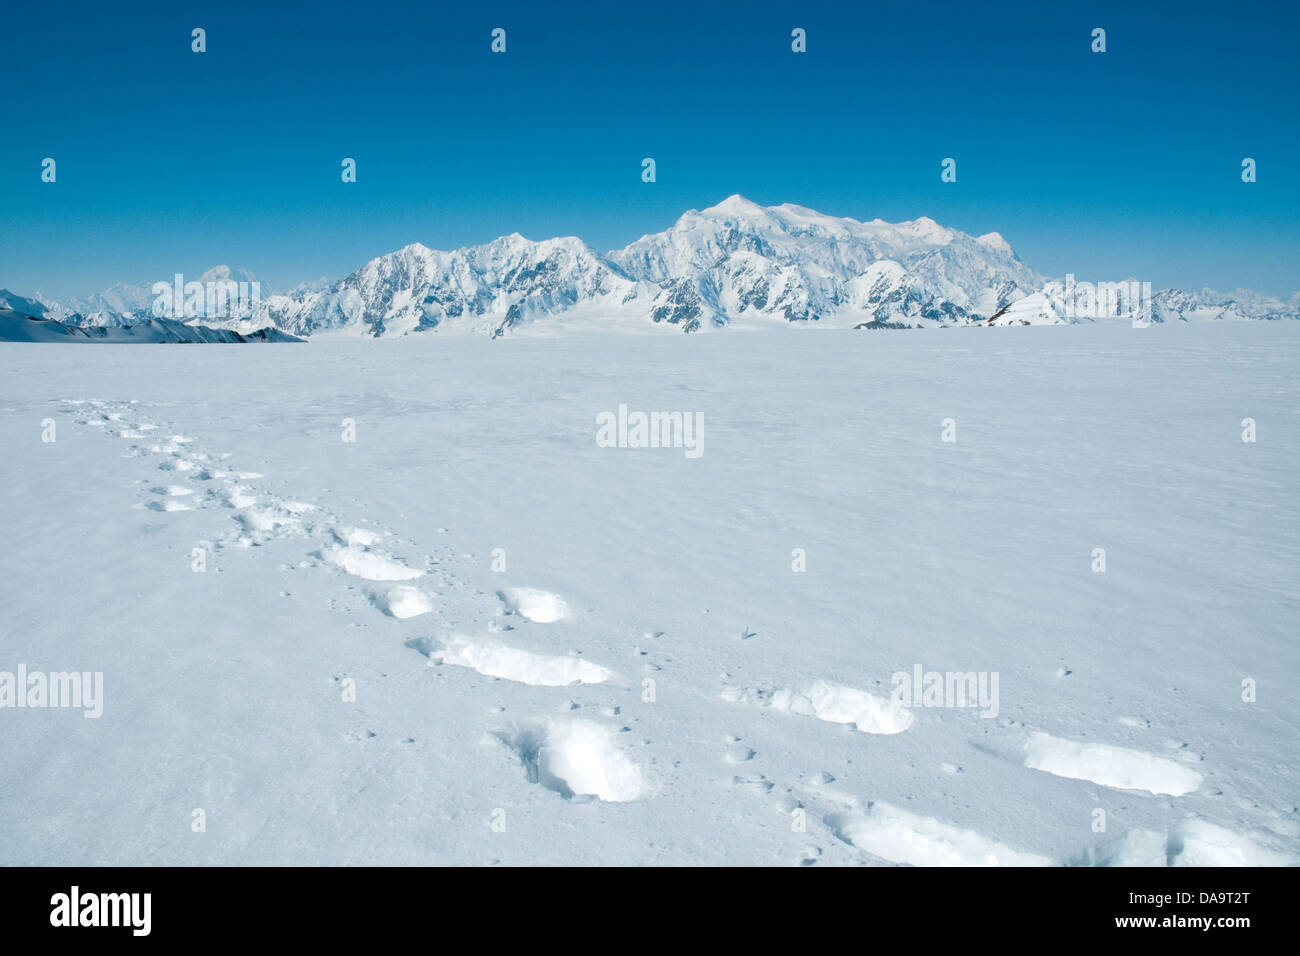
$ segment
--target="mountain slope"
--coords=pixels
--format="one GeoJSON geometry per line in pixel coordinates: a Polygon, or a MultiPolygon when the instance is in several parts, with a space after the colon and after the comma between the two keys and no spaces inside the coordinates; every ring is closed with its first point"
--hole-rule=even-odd
{"type": "Polygon", "coordinates": [[[736,195],[709,209],[686,212],[670,230],[642,238],[609,256],[628,276],[660,284],[679,308],[675,314],[656,316],[656,321],[724,325],[746,316],[778,317],[793,323],[838,318],[855,323],[864,321],[903,322],[910,325],[963,321],[974,315],[987,315],[1040,286],[1044,278],[1022,263],[997,233],[975,238],[925,218],[898,224],[831,217],[794,204],[765,208],[736,195]]]}
{"type": "Polygon", "coordinates": [[[273,296],[264,303],[266,316],[279,327],[298,334],[343,330],[371,336],[397,335],[449,325],[494,336],[541,317],[559,314],[580,305],[614,310],[637,298],[637,286],[612,267],[608,261],[575,237],[533,242],[515,233],[478,246],[442,253],[416,243],[377,258],[323,292],[304,292],[290,296],[273,296]]]}
{"type": "Polygon", "coordinates": [[[204,343],[295,342],[302,341],[272,327],[243,333],[232,330],[185,324],[168,319],[149,319],[127,326],[79,326],[52,319],[28,315],[9,308],[0,307],[0,342],[88,343],[101,342],[122,344],[173,343],[177,344],[204,343]]]}
{"type": "MultiPolygon", "coordinates": [[[[1131,318],[1133,309],[1112,301],[1080,309],[1071,280],[1049,279],[1022,262],[999,233],[972,236],[925,218],[895,224],[829,216],[792,203],[765,208],[734,194],[713,207],[685,212],[672,227],[602,255],[574,236],[533,242],[515,233],[482,245],[441,252],[416,243],[378,257],[342,279],[301,285],[287,294],[261,294],[189,321],[242,333],[270,326],[297,336],[328,335],[388,337],[433,331],[497,336],[564,326],[693,332],[730,326],[832,326],[886,329],[958,324],[1058,324],[1131,318]]],[[[1138,311],[1151,322],[1300,318],[1300,292],[1285,301],[1242,291],[1222,296],[1207,289],[1197,293],[1166,289],[1148,297],[1138,311]]],[[[63,305],[9,295],[13,309],[79,327],[124,327],[152,317],[153,296],[144,287],[119,284],[103,293],[63,305]]],[[[201,283],[254,282],[251,274],[219,266],[198,278],[201,283]]]]}

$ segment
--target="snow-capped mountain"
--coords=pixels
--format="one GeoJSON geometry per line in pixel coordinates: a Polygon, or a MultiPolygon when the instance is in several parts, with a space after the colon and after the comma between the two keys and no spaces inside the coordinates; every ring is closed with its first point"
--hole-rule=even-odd
{"type": "MultiPolygon", "coordinates": [[[[672,227],[603,255],[573,236],[533,242],[515,233],[478,246],[438,252],[416,243],[374,259],[341,280],[305,283],[282,295],[260,286],[258,295],[189,321],[244,333],[270,326],[294,335],[335,334],[388,337],[417,333],[462,331],[493,336],[582,322],[594,327],[694,331],[735,325],[832,326],[876,329],[958,324],[1053,324],[1130,318],[1123,302],[1080,309],[1072,279],[1047,279],[1022,261],[998,232],[975,237],[925,218],[895,224],[829,216],[792,203],[765,208],[735,194],[713,207],[686,212],[672,227]]],[[[1300,318],[1300,292],[1284,301],[1240,290],[1229,295],[1146,290],[1140,309],[1144,322],[1300,318]]],[[[105,292],[61,306],[36,297],[17,309],[83,327],[131,325],[154,316],[152,287],[118,284],[105,292]]],[[[197,279],[202,284],[255,283],[252,274],[218,266],[197,279]]]]}
{"type": "Polygon", "coordinates": [[[118,327],[135,323],[149,317],[154,297],[148,287],[118,282],[108,289],[83,298],[70,300],[67,304],[68,314],[80,316],[79,324],[86,327],[118,327]]]}
{"type": "Polygon", "coordinates": [[[297,342],[302,340],[270,327],[242,333],[228,328],[216,328],[159,318],[146,318],[123,325],[79,324],[60,320],[41,310],[41,303],[0,290],[0,342],[88,343],[103,342],[122,344],[151,343],[210,343],[297,342]]]}
{"type": "MultiPolygon", "coordinates": [[[[155,312],[156,295],[153,291],[153,285],[129,285],[118,282],[108,289],[82,299],[73,299],[65,309],[66,320],[86,328],[99,325],[105,328],[119,328],[162,317],[155,312]]],[[[242,269],[232,269],[227,265],[217,265],[194,279],[206,288],[210,284],[245,284],[260,295],[266,295],[266,290],[252,273],[242,269]]],[[[172,282],[174,276],[166,276],[159,281],[172,282]]]]}
{"type": "Polygon", "coordinates": [[[705,323],[721,325],[749,316],[775,317],[791,322],[813,322],[831,318],[853,322],[900,322],[910,325],[964,321],[973,316],[986,316],[1041,285],[1044,279],[1018,259],[1003,238],[994,232],[977,239],[924,218],[899,224],[831,217],[791,203],[766,209],[737,195],[703,211],[689,211],[668,231],[642,238],[609,256],[627,276],[655,283],[661,287],[651,318],[696,328],[705,323]]]}
{"type": "Polygon", "coordinates": [[[246,323],[270,323],[298,335],[339,330],[378,337],[434,329],[461,329],[495,336],[555,317],[584,314],[613,325],[620,317],[690,332],[734,324],[820,324],[888,327],[971,322],[1040,287],[1045,280],[1017,258],[997,233],[975,238],[924,218],[900,225],[832,217],[789,204],[768,209],[736,195],[705,211],[689,211],[671,228],[603,256],[575,237],[533,242],[516,234],[479,246],[441,253],[416,244],[378,258],[327,289],[266,298],[262,309],[241,319],[246,323]]]}
{"type": "Polygon", "coordinates": [[[49,302],[38,294],[31,297],[24,297],[5,289],[0,289],[0,311],[11,311],[22,316],[40,319],[59,319],[63,314],[57,304],[49,302]]]}
{"type": "MultiPolygon", "coordinates": [[[[72,299],[65,303],[55,303],[34,297],[45,306],[43,317],[59,320],[69,325],[85,328],[117,328],[139,324],[151,319],[164,318],[153,310],[159,297],[153,291],[153,283],[141,285],[119,282],[105,290],[85,297],[72,299]]],[[[250,271],[232,269],[228,266],[219,265],[192,279],[206,287],[211,283],[244,285],[257,288],[259,296],[264,296],[269,292],[250,271]]],[[[252,310],[243,309],[223,318],[231,319],[249,315],[252,310]]],[[[213,326],[222,324],[219,317],[214,321],[199,320],[213,326]]],[[[174,279],[173,275],[159,279],[170,284],[174,279]]],[[[18,311],[33,314],[31,310],[14,306],[18,311]]]]}
{"type": "Polygon", "coordinates": [[[397,335],[449,325],[495,336],[521,324],[583,306],[605,310],[619,310],[644,291],[577,238],[567,237],[535,242],[514,233],[483,245],[447,252],[435,251],[416,243],[377,258],[324,291],[271,297],[264,302],[264,315],[281,328],[301,335],[330,330],[347,330],[373,336],[397,335]]]}
{"type": "Polygon", "coordinates": [[[1160,323],[1165,322],[1279,320],[1300,318],[1300,292],[1285,301],[1244,290],[1225,295],[1207,289],[1194,293],[1171,289],[1152,293],[1147,287],[1137,292],[1141,284],[1132,278],[1108,285],[1129,289],[1130,296],[1087,294],[1070,281],[1051,280],[1039,291],[1019,299],[1000,310],[987,320],[988,325],[1040,324],[1067,324],[1091,321],[1119,320],[1160,323]]]}
{"type": "Polygon", "coordinates": [[[1257,319],[1270,320],[1293,319],[1300,316],[1300,291],[1285,300],[1265,296],[1246,290],[1237,290],[1229,294],[1221,294],[1204,288],[1200,293],[1189,293],[1178,290],[1166,290],[1156,295],[1153,321],[1187,320],[1238,320],[1257,319]]]}

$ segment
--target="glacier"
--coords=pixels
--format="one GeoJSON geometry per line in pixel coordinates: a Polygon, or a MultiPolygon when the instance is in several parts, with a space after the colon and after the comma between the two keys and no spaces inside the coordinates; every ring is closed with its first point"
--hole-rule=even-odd
{"type": "Polygon", "coordinates": [[[882,336],[835,328],[809,335],[782,319],[765,335],[633,336],[321,338],[305,348],[127,349],[0,344],[2,671],[103,674],[97,720],[72,708],[0,708],[0,863],[38,865],[342,864],[1001,865],[1274,865],[1300,862],[1297,609],[1300,323],[1179,321],[1156,331],[1113,322],[882,336]],[[709,435],[698,458],[673,448],[601,446],[596,416],[618,406],[699,414],[709,435]],[[929,672],[995,676],[998,707],[914,706],[895,694],[890,675],[929,672]]]}

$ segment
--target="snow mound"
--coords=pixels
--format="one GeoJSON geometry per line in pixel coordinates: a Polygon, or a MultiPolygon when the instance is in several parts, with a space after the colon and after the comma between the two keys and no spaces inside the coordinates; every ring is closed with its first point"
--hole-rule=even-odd
{"type": "Polygon", "coordinates": [[[1163,867],[1167,865],[1167,835],[1155,831],[1139,829],[1128,832],[1118,839],[1097,848],[1087,850],[1070,863],[1075,866],[1112,867],[1163,867]]]}
{"type": "Polygon", "coordinates": [[[238,486],[232,488],[226,500],[226,504],[230,507],[236,509],[241,509],[253,506],[257,501],[256,497],[248,493],[248,489],[238,486]]]}
{"type": "Polygon", "coordinates": [[[1244,835],[1199,819],[1188,819],[1177,825],[1170,834],[1168,846],[1169,866],[1277,866],[1292,865],[1298,862],[1293,857],[1261,847],[1244,835]]]}
{"type": "Polygon", "coordinates": [[[429,655],[431,659],[472,669],[483,675],[535,686],[566,686],[574,683],[597,684],[608,680],[615,675],[609,669],[577,657],[543,655],[489,640],[477,640],[454,635],[434,648],[429,655]]]}
{"type": "Polygon", "coordinates": [[[751,688],[724,687],[722,698],[736,702],[755,703],[781,712],[810,717],[829,722],[854,725],[860,732],[889,735],[901,733],[911,728],[914,718],[910,710],[899,702],[858,689],[819,680],[800,691],[766,686],[751,688]]]}
{"type": "Polygon", "coordinates": [[[576,796],[591,796],[606,802],[630,802],[648,795],[650,788],[642,769],[622,751],[616,740],[616,732],[595,722],[581,719],[552,719],[505,740],[518,754],[531,780],[568,798],[576,796]]]}
{"type": "Polygon", "coordinates": [[[243,546],[256,546],[264,543],[277,534],[297,531],[300,525],[295,519],[281,515],[274,507],[249,506],[239,509],[235,519],[240,528],[239,544],[243,546]]]}
{"type": "Polygon", "coordinates": [[[399,619],[406,619],[434,611],[434,605],[429,596],[415,587],[399,585],[385,592],[376,592],[370,595],[372,604],[386,614],[399,619]]]}
{"type": "Polygon", "coordinates": [[[866,810],[832,815],[826,818],[826,823],[838,838],[864,851],[887,861],[916,866],[1052,866],[1055,862],[1045,857],[1015,850],[978,833],[882,803],[872,803],[866,810]]]}
{"type": "Polygon", "coordinates": [[[1036,731],[1024,736],[1017,736],[981,745],[985,750],[1033,769],[1070,779],[1085,780],[1099,785],[1118,789],[1142,791],[1155,795],[1181,796],[1196,790],[1203,779],[1201,774],[1177,762],[1142,751],[1113,745],[1083,743],[1055,737],[1036,731]]]}
{"type": "Polygon", "coordinates": [[[319,553],[321,559],[340,568],[349,574],[372,581],[395,581],[410,580],[421,576],[424,572],[410,568],[393,558],[360,545],[352,545],[342,546],[335,544],[322,549],[319,553]]]}
{"type": "Polygon", "coordinates": [[[500,591],[500,596],[508,611],[515,613],[534,623],[553,623],[571,616],[568,604],[558,595],[544,590],[531,588],[512,588],[500,591]]]}
{"type": "Polygon", "coordinates": [[[377,545],[383,536],[372,530],[357,528],[334,528],[331,533],[343,545],[367,548],[377,545]]]}

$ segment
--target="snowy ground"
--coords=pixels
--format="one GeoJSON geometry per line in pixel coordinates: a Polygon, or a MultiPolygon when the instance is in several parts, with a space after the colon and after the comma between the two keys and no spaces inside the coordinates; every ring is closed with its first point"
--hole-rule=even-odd
{"type": "Polygon", "coordinates": [[[1131,328],[1127,326],[503,340],[323,341],[291,346],[0,346],[0,473],[6,546],[0,554],[0,671],[103,671],[103,717],[68,709],[0,709],[0,863],[463,863],[467,864],[1278,863],[1299,858],[1297,572],[1300,543],[1300,323],[1131,328]],[[703,452],[597,447],[595,416],[619,407],[703,413],[703,452]],[[899,707],[890,675],[921,669],[998,675],[997,717],[969,707],[899,707]],[[1258,441],[1242,442],[1242,419],[1257,422],[1258,441]]]}

